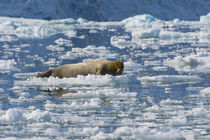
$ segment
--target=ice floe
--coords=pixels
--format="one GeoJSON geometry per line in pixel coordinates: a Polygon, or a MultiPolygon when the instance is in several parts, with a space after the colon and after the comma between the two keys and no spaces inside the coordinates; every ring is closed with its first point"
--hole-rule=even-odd
{"type": "MultiPolygon", "coordinates": [[[[63,45],[71,47],[72,45],[73,47],[72,42],[73,41],[65,39],[61,38],[60,38],[56,40],[55,39],[55,43],[59,45],[63,45]]],[[[74,32],[74,34],[75,34],[75,33],[74,32]]]]}
{"type": "Polygon", "coordinates": [[[167,85],[171,85],[188,84],[199,83],[203,81],[204,79],[198,76],[192,75],[193,76],[185,75],[161,75],[157,76],[148,76],[140,77],[139,79],[141,82],[141,84],[146,85],[151,85],[155,84],[164,86],[167,85]]]}
{"type": "Polygon", "coordinates": [[[113,77],[115,76],[107,75],[103,76],[97,75],[92,75],[82,76],[80,75],[76,77],[78,78],[65,78],[61,79],[52,77],[46,78],[37,78],[33,77],[26,80],[20,81],[16,81],[15,84],[16,86],[25,87],[29,87],[33,86],[38,87],[64,87],[70,87],[86,85],[98,86],[114,86],[118,85],[135,84],[139,84],[139,79],[138,81],[136,77],[129,77],[125,75],[119,76],[113,77]]]}
{"type": "MultiPolygon", "coordinates": [[[[175,19],[174,21],[162,21],[157,19],[150,15],[139,15],[137,16],[131,17],[126,19],[122,21],[121,22],[126,30],[127,31],[131,33],[132,37],[132,41],[131,45],[139,44],[140,43],[142,44],[144,40],[153,39],[157,39],[158,37],[160,44],[165,43],[178,42],[176,41],[182,42],[186,40],[189,41],[195,41],[199,39],[201,43],[202,42],[208,42],[209,40],[209,26],[204,23],[208,23],[208,15],[204,16],[201,17],[200,22],[201,23],[200,27],[199,26],[199,22],[195,22],[200,29],[201,28],[200,32],[194,32],[190,31],[186,32],[178,31],[176,28],[177,25],[181,25],[185,26],[186,23],[183,22],[175,19]],[[203,27],[202,24],[203,24],[205,25],[203,27]]],[[[115,38],[112,39],[113,44],[120,47],[124,45],[130,43],[127,40],[115,37],[115,38]]],[[[194,25],[192,24],[194,23],[189,23],[190,24],[194,25]]],[[[142,45],[138,45],[136,46],[140,46],[142,45]]]]}
{"type": "Polygon", "coordinates": [[[210,66],[210,62],[209,64],[210,57],[209,52],[208,52],[204,49],[197,49],[197,52],[198,53],[185,56],[177,56],[173,59],[167,59],[164,63],[164,65],[169,66],[174,68],[178,71],[182,72],[186,72],[201,73],[199,72],[209,73],[210,71],[209,72],[210,66]]]}
{"type": "Polygon", "coordinates": [[[3,73],[8,72],[15,71],[19,70],[16,68],[17,62],[14,60],[0,60],[0,72],[3,73]]]}
{"type": "Polygon", "coordinates": [[[26,79],[27,78],[34,77],[38,74],[36,72],[34,73],[16,73],[12,76],[16,78],[21,78],[26,79]]]}
{"type": "Polygon", "coordinates": [[[101,108],[101,103],[102,101],[98,98],[92,98],[94,99],[90,99],[90,101],[81,102],[77,102],[75,101],[69,104],[68,103],[64,104],[57,105],[53,103],[49,102],[48,101],[45,105],[45,108],[48,110],[58,109],[63,110],[90,110],[94,109],[96,110],[101,108]]]}
{"type": "MultiPolygon", "coordinates": [[[[73,25],[77,23],[76,21],[72,19],[68,19],[57,21],[58,20],[48,21],[42,20],[26,19],[25,18],[23,22],[21,19],[13,18],[1,17],[0,26],[0,33],[8,35],[9,34],[17,35],[17,37],[22,38],[41,38],[48,37],[52,35],[54,35],[58,33],[62,33],[69,37],[75,37],[76,35],[76,31],[74,30],[73,29],[71,25],[73,25]],[[63,29],[61,29],[61,25],[63,25],[63,29]],[[64,26],[67,25],[68,23],[68,26],[64,26]]],[[[8,38],[4,38],[7,39],[8,41],[8,38]]]]}
{"type": "Polygon", "coordinates": [[[68,59],[73,60],[79,58],[86,57],[94,59],[96,58],[101,59],[105,59],[105,60],[109,58],[110,60],[110,58],[114,58],[118,55],[115,53],[113,53],[104,46],[101,46],[97,47],[93,45],[89,45],[84,48],[72,48],[72,50],[65,53],[67,54],[60,56],[61,59],[68,59]]]}
{"type": "Polygon", "coordinates": [[[42,111],[39,109],[37,109],[28,114],[25,114],[26,119],[29,121],[38,121],[36,122],[41,121],[45,122],[50,120],[50,118],[51,120],[50,115],[48,111],[42,111]]]}
{"type": "Polygon", "coordinates": [[[206,88],[205,88],[200,91],[201,96],[202,95],[206,95],[210,96],[210,87],[206,88]]]}
{"type": "Polygon", "coordinates": [[[45,48],[52,51],[64,51],[64,48],[59,46],[50,45],[45,48]]]}
{"type": "Polygon", "coordinates": [[[15,121],[13,122],[19,121],[23,121],[24,119],[23,111],[21,109],[13,108],[8,110],[7,110],[5,115],[3,115],[1,120],[10,121],[15,121]]]}
{"type": "Polygon", "coordinates": [[[209,23],[210,21],[210,13],[208,13],[208,14],[200,17],[200,22],[203,23],[209,23]]]}
{"type": "Polygon", "coordinates": [[[128,36],[112,36],[111,39],[111,43],[112,45],[121,49],[133,47],[138,47],[138,45],[136,43],[129,40],[131,38],[128,36]]]}
{"type": "Polygon", "coordinates": [[[38,109],[31,112],[26,112],[19,108],[11,108],[9,109],[8,109],[4,115],[3,115],[1,119],[2,121],[15,122],[19,122],[27,120],[28,121],[46,121],[50,120],[50,114],[46,111],[42,111],[38,109]]]}

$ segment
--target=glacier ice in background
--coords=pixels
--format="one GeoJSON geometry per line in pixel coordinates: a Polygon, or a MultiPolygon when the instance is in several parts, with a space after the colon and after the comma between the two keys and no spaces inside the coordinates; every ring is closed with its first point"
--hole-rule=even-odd
{"type": "Polygon", "coordinates": [[[81,17],[85,19],[99,21],[103,21],[112,20],[119,21],[123,19],[137,15],[144,14],[148,14],[152,15],[158,19],[171,20],[178,18],[182,20],[199,20],[200,16],[207,14],[210,10],[210,2],[207,0],[201,0],[199,1],[195,0],[181,1],[167,0],[168,1],[161,0],[159,1],[155,0],[147,1],[131,0],[133,1],[127,0],[114,0],[116,1],[108,0],[64,0],[60,1],[54,0],[44,0],[46,1],[38,0],[11,0],[13,1],[2,0],[0,10],[0,16],[21,17],[28,18],[45,19],[49,20],[54,19],[72,18],[76,19],[81,17]]]}

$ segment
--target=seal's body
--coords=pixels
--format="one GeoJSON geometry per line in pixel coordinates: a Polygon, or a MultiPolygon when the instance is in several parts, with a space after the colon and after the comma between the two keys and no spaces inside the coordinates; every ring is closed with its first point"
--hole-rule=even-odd
{"type": "Polygon", "coordinates": [[[89,75],[87,74],[102,75],[109,74],[114,76],[123,74],[122,73],[124,68],[123,62],[119,61],[114,61],[116,62],[108,61],[97,60],[93,61],[86,62],[74,64],[68,64],[60,66],[54,69],[50,69],[47,71],[37,75],[37,77],[50,77],[50,76],[62,78],[67,77],[77,77],[77,75],[89,75]]]}

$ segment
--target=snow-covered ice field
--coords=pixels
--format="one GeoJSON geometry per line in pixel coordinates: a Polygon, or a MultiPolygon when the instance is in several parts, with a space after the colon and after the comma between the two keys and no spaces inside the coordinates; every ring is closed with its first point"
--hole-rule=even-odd
{"type": "Polygon", "coordinates": [[[150,15],[138,15],[117,22],[97,22],[85,20],[81,18],[76,20],[70,19],[50,20],[52,21],[17,18],[0,17],[0,115],[0,139],[38,139],[42,140],[51,139],[150,139],[184,139],[188,140],[197,139],[210,139],[210,14],[199,17],[200,21],[182,21],[177,19],[169,21],[160,20],[150,15]],[[36,78],[37,73],[63,64],[87,61],[92,59],[115,60],[123,60],[125,67],[123,74],[115,77],[110,75],[100,76],[91,75],[74,78],[36,78]]]}

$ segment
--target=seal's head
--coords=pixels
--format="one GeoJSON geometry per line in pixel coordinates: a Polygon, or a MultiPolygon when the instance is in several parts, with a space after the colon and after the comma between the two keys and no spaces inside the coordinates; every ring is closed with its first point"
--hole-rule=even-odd
{"type": "Polygon", "coordinates": [[[124,65],[122,61],[115,61],[117,62],[113,62],[113,66],[116,71],[116,74],[114,75],[121,75],[123,71],[124,67],[124,65]]]}

